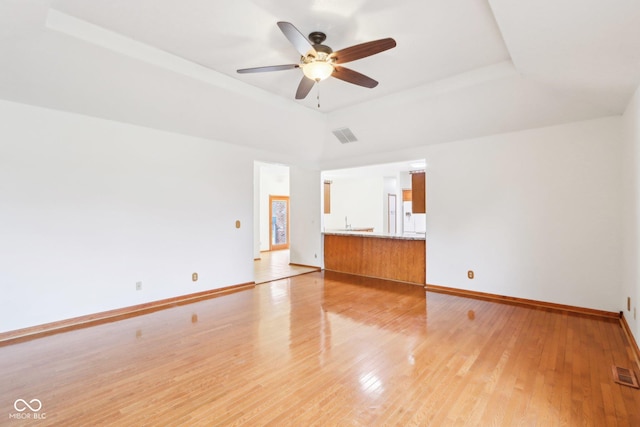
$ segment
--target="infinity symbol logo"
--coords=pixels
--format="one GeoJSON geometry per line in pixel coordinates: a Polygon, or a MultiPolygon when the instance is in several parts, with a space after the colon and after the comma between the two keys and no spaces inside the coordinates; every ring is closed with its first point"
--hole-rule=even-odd
{"type": "Polygon", "coordinates": [[[40,411],[42,407],[42,402],[38,399],[33,399],[28,403],[23,399],[17,399],[14,403],[14,407],[16,411],[21,412],[25,411],[28,407],[32,412],[36,412],[40,411]],[[32,404],[33,406],[29,405],[32,404]],[[35,402],[36,404],[33,403],[35,402]]]}

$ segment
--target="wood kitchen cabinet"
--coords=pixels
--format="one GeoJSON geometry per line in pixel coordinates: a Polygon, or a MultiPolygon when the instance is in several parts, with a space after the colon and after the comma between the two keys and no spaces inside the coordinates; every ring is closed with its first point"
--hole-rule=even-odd
{"type": "Polygon", "coordinates": [[[415,173],[412,173],[411,177],[412,183],[412,213],[426,213],[426,193],[425,176],[425,172],[419,172],[415,173]]]}

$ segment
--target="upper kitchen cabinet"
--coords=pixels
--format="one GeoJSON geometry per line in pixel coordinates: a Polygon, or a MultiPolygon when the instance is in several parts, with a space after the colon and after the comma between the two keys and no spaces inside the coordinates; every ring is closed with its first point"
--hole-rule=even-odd
{"type": "Polygon", "coordinates": [[[412,213],[426,213],[426,197],[425,176],[425,172],[414,172],[411,174],[412,186],[412,213]]]}

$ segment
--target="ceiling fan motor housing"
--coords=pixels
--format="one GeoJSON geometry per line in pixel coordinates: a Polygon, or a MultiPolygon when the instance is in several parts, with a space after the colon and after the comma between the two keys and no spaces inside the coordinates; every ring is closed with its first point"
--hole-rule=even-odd
{"type": "Polygon", "coordinates": [[[315,32],[310,33],[308,37],[310,41],[317,45],[321,45],[322,43],[326,38],[326,34],[322,32],[317,31],[315,32]]]}
{"type": "Polygon", "coordinates": [[[309,40],[313,43],[313,49],[319,54],[323,53],[325,55],[318,55],[321,57],[325,57],[334,52],[330,47],[322,44],[322,42],[326,39],[326,35],[321,32],[313,32],[308,35],[309,40]]]}

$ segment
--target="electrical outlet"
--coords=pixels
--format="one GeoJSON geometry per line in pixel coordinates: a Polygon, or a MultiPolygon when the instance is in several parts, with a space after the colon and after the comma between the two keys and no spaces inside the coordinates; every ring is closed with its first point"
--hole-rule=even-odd
{"type": "Polygon", "coordinates": [[[192,274],[192,281],[195,282],[198,280],[198,274],[199,273],[195,272],[193,273],[192,274]]]}
{"type": "Polygon", "coordinates": [[[142,290],[142,283],[143,282],[139,281],[137,282],[136,283],[136,290],[138,291],[142,290]]]}
{"type": "Polygon", "coordinates": [[[467,274],[467,275],[469,279],[473,279],[474,277],[474,272],[471,270],[469,270],[467,274]]]}

